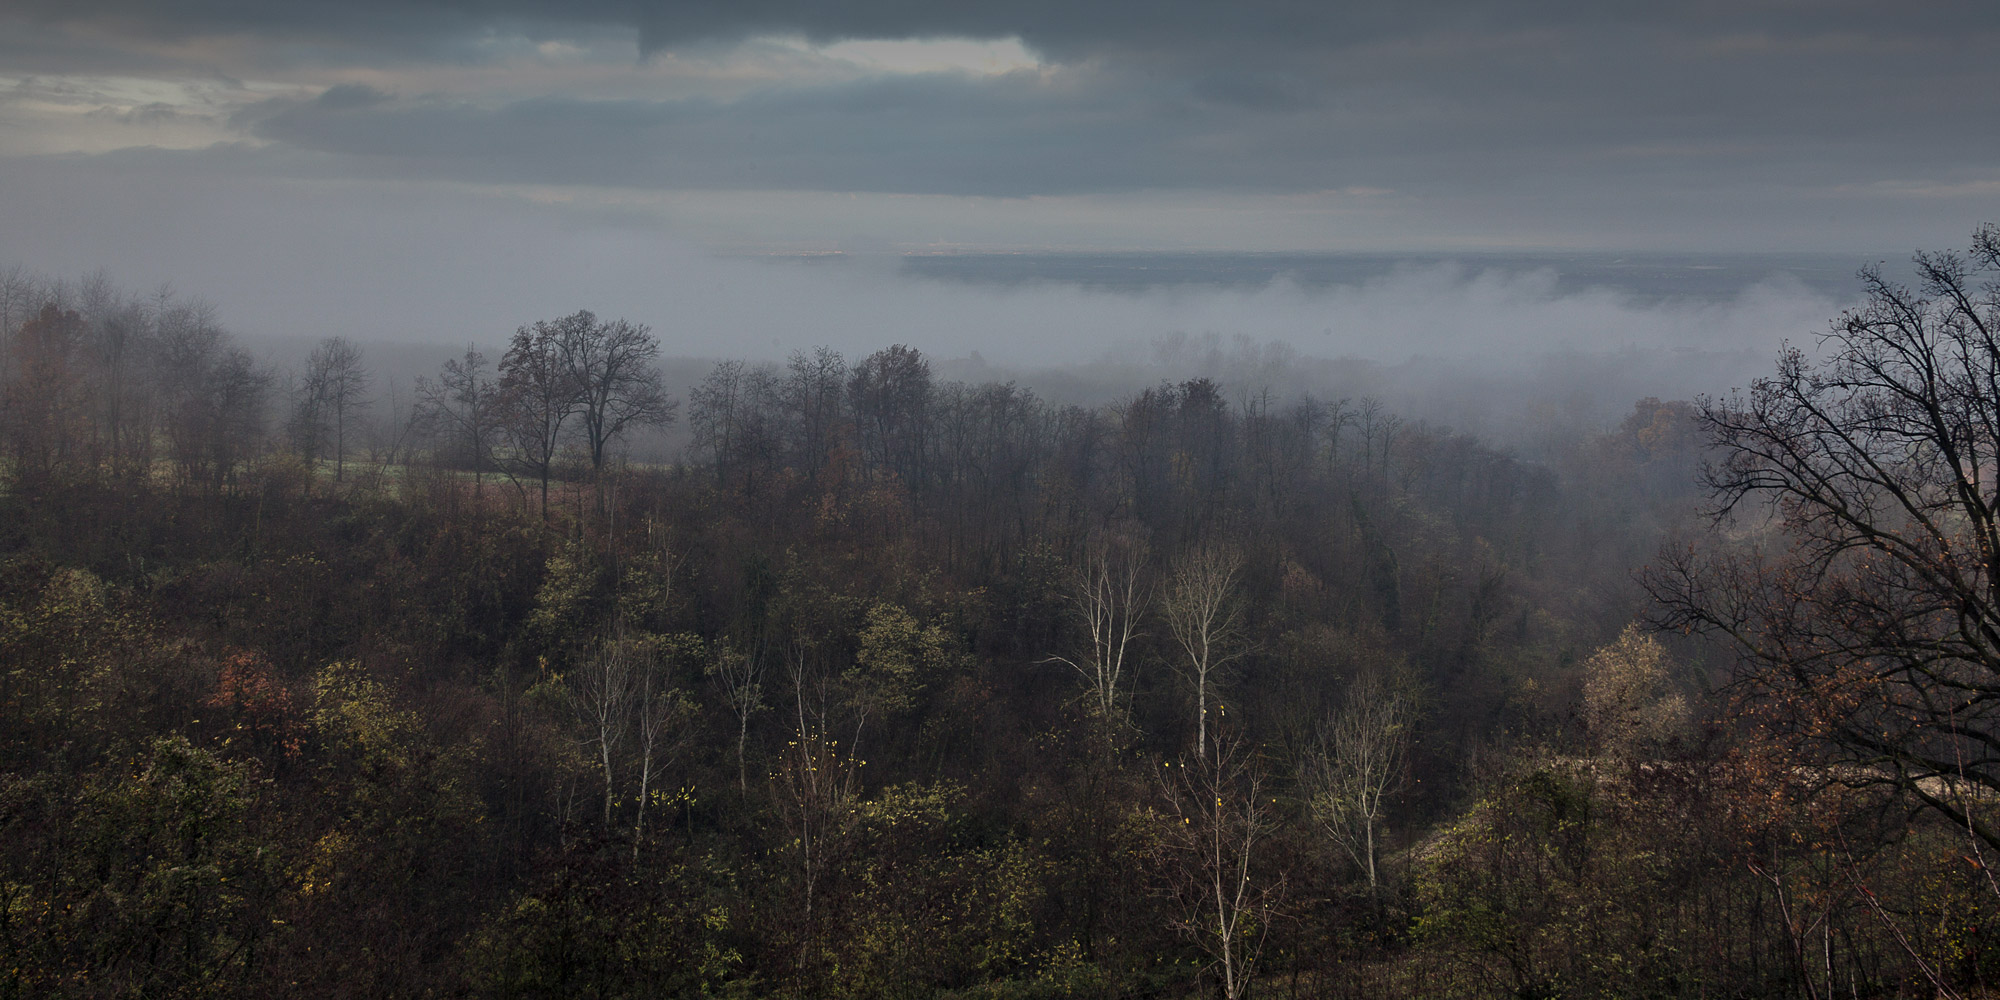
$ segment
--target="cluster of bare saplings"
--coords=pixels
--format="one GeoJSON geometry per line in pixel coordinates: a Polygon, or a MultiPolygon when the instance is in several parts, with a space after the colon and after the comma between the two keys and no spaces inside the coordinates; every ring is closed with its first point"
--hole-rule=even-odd
{"type": "Polygon", "coordinates": [[[1054,405],[1016,384],[947,382],[912,348],[717,364],[689,394],[682,461],[620,466],[620,436],[674,417],[646,327],[582,313],[521,328],[495,366],[472,350],[423,381],[357,476],[347,449],[376,382],[352,344],[329,339],[292,375],[263,370],[196,304],[13,277],[0,290],[0,427],[0,989],[18,996],[1177,997],[1973,997],[1999,980],[1999,612],[2000,322],[2000,232],[1986,228],[1968,253],[1920,255],[1914,287],[1864,273],[1868,300],[1738,398],[1636,403],[1626,420],[1528,461],[1365,400],[1288,399],[1194,378],[1097,406],[1054,405]],[[571,455],[595,502],[547,502],[571,455]],[[518,502],[464,503],[497,474],[518,502]]]}

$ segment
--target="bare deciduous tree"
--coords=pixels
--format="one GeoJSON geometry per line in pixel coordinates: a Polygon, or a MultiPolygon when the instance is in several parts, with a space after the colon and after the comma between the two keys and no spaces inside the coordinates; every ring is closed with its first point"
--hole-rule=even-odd
{"type": "Polygon", "coordinates": [[[360,349],[344,338],[336,336],[323,339],[309,356],[304,383],[305,391],[311,395],[314,411],[320,421],[330,418],[336,462],[336,481],[343,479],[346,430],[350,412],[366,403],[366,393],[372,384],[372,374],[362,367],[362,355],[360,349]]]}
{"type": "Polygon", "coordinates": [[[1149,598],[1142,577],[1145,552],[1138,542],[1103,537],[1091,545],[1081,566],[1073,568],[1066,597],[1073,614],[1085,628],[1086,647],[1077,659],[1055,655],[1046,661],[1067,664],[1084,679],[1095,711],[1110,722],[1126,718],[1126,699],[1136,676],[1136,665],[1128,666],[1127,658],[1149,598]]]}
{"type": "Polygon", "coordinates": [[[1863,272],[1867,304],[1840,317],[1825,336],[1817,362],[1794,348],[1781,352],[1775,376],[1756,381],[1746,397],[1702,401],[1699,415],[1722,459],[1704,472],[1719,519],[1756,504],[1775,516],[1785,544],[1753,552],[1720,534],[1701,550],[1667,551],[1645,582],[1665,608],[1662,626],[1720,634],[1743,655],[1737,690],[1761,700],[1803,746],[1814,747],[1962,824],[1970,824],[1988,845],[2000,847],[2000,829],[1974,816],[1950,789],[2000,790],[2000,545],[2000,292],[2000,225],[1981,227],[1969,254],[1919,253],[1914,260],[1920,286],[1909,288],[1872,269],[1863,272]]]}
{"type": "Polygon", "coordinates": [[[37,315],[19,324],[8,346],[11,358],[5,417],[15,477],[46,480],[73,463],[85,432],[86,413],[79,357],[85,331],[84,316],[50,301],[37,315]]]}
{"type": "Polygon", "coordinates": [[[746,399],[751,368],[740,360],[726,360],[717,364],[690,394],[689,427],[694,448],[709,453],[709,460],[719,479],[726,479],[730,465],[737,451],[738,430],[748,403],[746,399]]]}
{"type": "Polygon", "coordinates": [[[788,413],[793,448],[808,476],[816,479],[830,458],[838,436],[848,368],[841,354],[827,347],[819,347],[811,355],[797,350],[790,355],[782,385],[783,400],[788,413]]]}
{"type": "Polygon", "coordinates": [[[229,481],[237,465],[249,457],[263,429],[264,411],[271,378],[246,352],[229,344],[227,335],[215,321],[213,308],[202,302],[162,302],[155,316],[155,376],[161,425],[170,461],[182,480],[219,487],[229,481]]]}
{"type": "Polygon", "coordinates": [[[667,767],[680,749],[682,732],[695,707],[685,693],[671,685],[667,663],[658,640],[624,637],[614,644],[633,661],[635,730],[638,756],[638,794],[635,813],[633,850],[636,857],[644,833],[645,819],[651,805],[652,787],[656,774],[667,767]]]}
{"type": "MultiPolygon", "coordinates": [[[[145,306],[118,293],[100,274],[89,284],[97,290],[89,324],[88,348],[90,389],[98,432],[94,451],[112,471],[129,476],[142,474],[150,468],[154,435],[152,398],[147,381],[137,375],[153,355],[155,326],[145,306]]],[[[162,288],[155,299],[162,305],[171,300],[171,293],[162,288]]]]}
{"type": "Polygon", "coordinates": [[[707,671],[716,683],[738,723],[739,730],[736,748],[739,766],[739,789],[747,794],[747,741],[749,720],[762,707],[762,681],[763,667],[761,649],[739,650],[730,644],[728,637],[724,636],[715,645],[707,671]]]}
{"type": "Polygon", "coordinates": [[[475,495],[481,490],[483,472],[491,463],[495,440],[501,429],[499,387],[486,376],[487,360],[484,354],[469,346],[461,358],[446,361],[436,381],[418,378],[417,391],[426,418],[452,440],[454,448],[461,449],[475,476],[475,495]]]}
{"type": "Polygon", "coordinates": [[[801,991],[809,984],[816,963],[820,926],[818,888],[852,816],[858,763],[851,751],[844,753],[828,732],[832,679],[815,646],[799,638],[787,646],[785,663],[794,692],[794,736],[779,761],[773,778],[774,804],[801,862],[801,901],[796,978],[801,991]]]}
{"type": "Polygon", "coordinates": [[[232,483],[237,468],[252,457],[264,434],[267,403],[272,377],[269,371],[259,366],[249,353],[232,346],[223,352],[209,373],[207,403],[211,416],[206,422],[207,472],[218,488],[232,483]]]}
{"type": "Polygon", "coordinates": [[[628,643],[613,640],[604,643],[568,675],[570,700],[584,731],[584,743],[594,751],[603,782],[603,822],[607,830],[611,827],[613,806],[616,798],[615,777],[619,749],[628,733],[635,705],[640,663],[628,643]]]}
{"type": "Polygon", "coordinates": [[[17,345],[14,338],[17,328],[32,316],[38,300],[43,294],[39,281],[20,264],[0,268],[0,420],[4,420],[10,409],[10,403],[14,390],[12,374],[14,370],[17,345]]]}
{"type": "Polygon", "coordinates": [[[718,481],[726,483],[741,473],[746,494],[755,492],[756,473],[780,458],[780,381],[774,365],[748,365],[739,361],[720,362],[690,393],[689,419],[692,449],[707,453],[718,481]]]}
{"type": "Polygon", "coordinates": [[[1324,721],[1316,743],[1309,747],[1300,763],[1300,778],[1312,817],[1326,836],[1343,850],[1366,875],[1371,894],[1379,893],[1378,858],[1378,832],[1384,816],[1386,799],[1403,775],[1411,719],[1407,700],[1371,677],[1351,682],[1341,709],[1324,721]]]}
{"type": "Polygon", "coordinates": [[[578,395],[571,370],[564,362],[561,344],[570,334],[565,327],[588,318],[587,312],[554,321],[542,321],[518,328],[499,366],[501,423],[519,464],[539,480],[541,515],[547,520],[549,483],[562,442],[565,426],[576,411],[578,395]]]}
{"type": "Polygon", "coordinates": [[[1254,759],[1239,737],[1218,732],[1210,754],[1185,758],[1181,764],[1167,766],[1163,786],[1168,808],[1165,838],[1167,890],[1176,905],[1172,926],[1207,954],[1225,1000],[1239,1000],[1248,993],[1285,888],[1284,878],[1260,870],[1260,847],[1274,826],[1272,808],[1254,759]]]}
{"type": "Polygon", "coordinates": [[[912,488],[924,485],[928,412],[935,394],[929,361],[918,351],[900,343],[867,356],[849,374],[848,396],[864,458],[875,468],[891,470],[912,488]]]}
{"type": "Polygon", "coordinates": [[[673,418],[678,404],[666,396],[657,364],[658,341],[647,326],[620,319],[604,322],[586,310],[559,320],[559,348],[571,388],[575,394],[574,411],[580,422],[593,475],[601,475],[608,445],[629,427],[667,425],[673,418]]]}
{"type": "Polygon", "coordinates": [[[1219,545],[1207,544],[1191,549],[1176,560],[1161,606],[1162,615],[1183,658],[1179,667],[1196,695],[1197,755],[1207,754],[1209,706],[1222,669],[1248,652],[1241,607],[1234,594],[1242,563],[1240,554],[1219,545]]]}

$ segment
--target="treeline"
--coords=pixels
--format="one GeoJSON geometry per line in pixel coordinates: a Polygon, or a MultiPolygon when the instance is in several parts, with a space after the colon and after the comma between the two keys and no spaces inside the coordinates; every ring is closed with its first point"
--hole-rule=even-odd
{"type": "Polygon", "coordinates": [[[344,337],[326,337],[292,372],[261,365],[219,325],[212,305],[180,299],[165,287],[147,297],[122,292],[100,273],[78,281],[46,279],[14,267],[0,273],[0,384],[12,472],[23,483],[100,477],[142,481],[165,472],[185,487],[226,488],[246,464],[282,454],[311,468],[330,462],[336,483],[345,479],[348,458],[365,431],[370,458],[378,465],[402,465],[418,455],[471,470],[476,480],[495,469],[539,481],[544,505],[551,477],[601,472],[613,443],[629,430],[669,423],[676,408],[661,386],[657,340],[644,325],[599,319],[587,311],[521,327],[495,369],[474,348],[415,385],[414,398],[377,407],[376,378],[359,347],[344,337]]]}
{"type": "Polygon", "coordinates": [[[44,280],[16,268],[0,273],[0,330],[5,336],[0,365],[7,457],[14,480],[30,484],[97,474],[126,479],[151,478],[163,469],[181,484],[217,487],[262,448],[273,377],[231,341],[208,304],[178,300],[165,289],[148,298],[128,295],[100,276],[74,282],[44,280]]]}
{"type": "Polygon", "coordinates": [[[1735,996],[1926,995],[1990,982],[1989,895],[1961,829],[1908,819],[1897,796],[1831,787],[1798,748],[1729,713],[1715,647],[1627,628],[1648,606],[1630,574],[1691,511],[1704,438],[1693,406],[1646,399],[1612,432],[1576,441],[1558,465],[1533,464],[1362,400],[1276,399],[1194,378],[1096,407],[1049,405],[1019,385],[945,383],[915,349],[719,364],[686,400],[693,453],[672,467],[620,463],[618,434],[671,415],[644,328],[581,314],[522,327],[496,365],[470,351],[423,385],[396,463],[346,467],[341,394],[369,392],[360,363],[330,344],[289,381],[241,359],[209,311],[70,288],[5,315],[7,472],[0,500],[0,986],[15,995],[918,996],[1735,996]],[[150,352],[177,341],[178,308],[206,329],[204,373],[242,368],[250,396],[201,395],[221,413],[198,467],[177,457],[165,364],[110,350],[113,316],[150,352]]]}

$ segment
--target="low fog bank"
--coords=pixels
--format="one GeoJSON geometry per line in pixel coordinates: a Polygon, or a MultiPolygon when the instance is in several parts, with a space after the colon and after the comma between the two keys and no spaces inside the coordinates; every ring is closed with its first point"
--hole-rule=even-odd
{"type": "Polygon", "coordinates": [[[235,178],[183,178],[173,190],[96,184],[41,170],[5,185],[21,197],[0,200],[0,232],[37,234],[32,242],[0,246],[0,262],[17,260],[44,273],[78,275],[101,267],[122,287],[146,291],[163,284],[217,304],[221,321],[272,366],[294,368],[318,339],[341,335],[364,348],[381,406],[407,399],[415,379],[473,343],[495,360],[516,326],[585,309],[650,325],[660,338],[670,386],[681,395],[719,358],[781,363],[792,352],[826,344],[854,360],[898,342],[921,349],[944,379],[1014,380],[1057,402],[1104,403],[1158,382],[1206,375],[1235,398],[1374,397],[1406,418],[1451,426],[1530,450],[1551,432],[1614,422],[1638,398],[1724,393],[1769,370],[1781,341],[1808,347],[1846,302],[1783,272],[1757,278],[1730,292],[1693,281],[1690,293],[1577,284],[1524,254],[1407,263],[1345,284],[1294,280],[1104,288],[1059,280],[979,284],[906,270],[902,254],[859,255],[837,264],[721,256],[670,236],[671,215],[439,189],[279,184],[235,178]]]}
{"type": "Polygon", "coordinates": [[[1771,369],[1774,359],[1770,350],[1679,350],[1630,348],[1614,351],[1550,350],[1504,358],[1417,357],[1393,364],[1354,357],[1313,357],[1283,344],[1236,339],[1168,337],[1132,354],[1144,361],[1108,357],[1086,365],[1013,371],[970,359],[942,364],[940,374],[969,381],[1016,381],[1052,401],[1090,405],[1124,398],[1147,386],[1193,378],[1214,379],[1238,404],[1280,406],[1307,396],[1326,401],[1378,401],[1384,409],[1406,419],[1471,433],[1530,458],[1559,452],[1580,436],[1610,430],[1642,398],[1681,399],[1730,393],[1771,369]]]}
{"type": "MultiPolygon", "coordinates": [[[[670,356],[777,356],[822,343],[853,354],[905,342],[943,359],[979,353],[994,364],[1027,367],[1079,364],[1175,333],[1282,341],[1313,357],[1352,356],[1395,364],[1417,356],[1461,358],[1563,349],[1736,349],[1820,329],[1833,304],[1822,276],[1844,270],[1826,253],[1773,259],[1773,271],[1808,275],[1759,274],[1738,255],[1719,255],[1723,269],[1680,268],[1681,295],[1635,267],[1586,269],[1606,280],[1577,288],[1579,254],[1471,251],[1458,258],[1361,269],[1330,283],[1300,263],[1275,282],[1092,287],[1080,280],[992,284],[925,276],[948,256],[962,278],[968,257],[874,251],[814,264],[789,255],[726,256],[679,236],[692,195],[607,201],[560,189],[279,180],[210,169],[174,176],[120,172],[111,161],[20,162],[0,186],[0,262],[17,261],[51,274],[77,275],[102,267],[126,287],[147,290],[163,282],[221,304],[230,327],[247,336],[453,344],[499,342],[519,324],[584,308],[651,324],[670,356]],[[1721,273],[1741,275],[1742,284],[1717,283],[1721,273]]],[[[1181,267],[1212,271],[1245,254],[1175,255],[1181,267]]]]}
{"type": "MultiPolygon", "coordinates": [[[[763,280],[766,295],[743,294],[734,316],[710,298],[711,319],[687,320],[690,308],[596,312],[649,323],[662,337],[666,385],[681,400],[722,359],[783,365],[791,352],[831,345],[852,363],[896,342],[924,351],[940,381],[1014,382],[1055,403],[1112,404],[1149,386],[1208,377],[1237,403],[1282,406],[1306,396],[1359,403],[1370,398],[1403,418],[1472,433],[1532,458],[1614,425],[1643,396],[1670,399],[1727,394],[1768,371],[1786,339],[1809,350],[1843,303],[1783,280],[1756,283],[1725,302],[1680,299],[1647,303],[1612,288],[1558,294],[1551,273],[1474,271],[1452,263],[1405,270],[1361,285],[1308,291],[1281,280],[1261,289],[1103,291],[1048,285],[1003,289],[968,287],[863,271],[713,260],[718,274],[763,280]],[[823,301],[818,319],[781,322],[770,301],[823,301]],[[724,332],[697,337],[690,328],[724,332]]],[[[454,343],[438,335],[384,336],[379,325],[359,324],[342,334],[359,346],[374,380],[369,402],[374,420],[396,425],[415,400],[416,382],[471,346],[497,364],[511,330],[484,329],[454,343]]],[[[238,325],[232,303],[221,300],[219,314],[253,355],[280,375],[300,369],[319,336],[238,325]]],[[[685,428],[672,427],[632,441],[635,458],[671,460],[685,443],[685,428]]]]}
{"type": "MultiPolygon", "coordinates": [[[[580,296],[556,310],[518,316],[517,324],[582,308],[650,324],[661,337],[668,384],[681,399],[722,358],[782,365],[791,352],[829,345],[853,361],[895,343],[924,351],[942,380],[1015,381],[1053,402],[1092,405],[1115,401],[1150,385],[1199,377],[1214,379],[1235,400],[1374,399],[1406,419],[1453,427],[1535,455],[1551,441],[1611,426],[1641,397],[1679,398],[1726,394],[1771,370],[1776,351],[1787,340],[1808,349],[1845,303],[1780,276],[1753,284],[1722,301],[1685,297],[1652,301],[1613,287],[1560,292],[1552,270],[1476,270],[1455,262],[1406,267],[1357,285],[1309,289],[1283,279],[1250,289],[1177,288],[1107,291],[1050,283],[1000,289],[929,280],[879,269],[695,257],[626,308],[580,296]]],[[[414,381],[473,344],[497,362],[512,327],[471,330],[455,342],[436,331],[384,336],[371,323],[347,330],[379,375],[376,396],[384,406],[408,400],[414,381]]],[[[244,331],[244,342],[276,368],[296,368],[318,337],[266,329],[244,331]]],[[[675,449],[681,436],[672,432],[642,449],[661,458],[675,449]]]]}
{"type": "MultiPolygon", "coordinates": [[[[1721,391],[1740,376],[1745,356],[1767,365],[1783,340],[1810,341],[1841,308],[1842,301],[1781,276],[1758,282],[1723,300],[1684,297],[1653,301],[1614,287],[1560,292],[1552,270],[1473,269],[1456,261],[1407,268],[1355,285],[1308,289],[1284,278],[1259,288],[1156,288],[1112,292],[1054,283],[999,288],[935,281],[868,267],[822,267],[689,256],[621,284],[582,282],[506,307],[534,277],[512,276],[487,297],[470,291],[427,309],[457,311],[428,317],[380,297],[357,293],[353,320],[331,323],[313,309],[279,317],[253,299],[246,308],[224,291],[168,281],[218,303],[229,326],[282,361],[324,337],[339,335],[391,355],[422,347],[501,346],[516,326],[582,309],[651,325],[668,357],[781,361],[792,352],[826,345],[856,358],[891,344],[908,344],[975,377],[984,369],[1056,391],[1068,381],[1129,383],[1200,374],[1254,388],[1303,389],[1300,361],[1322,387],[1332,369],[1313,359],[1340,359],[1383,371],[1458,368],[1484,379],[1589,367],[1592,381],[1605,377],[1593,359],[1615,359],[1655,395],[1721,391]]],[[[120,283],[143,288],[155,282],[111,270],[120,283]]]]}

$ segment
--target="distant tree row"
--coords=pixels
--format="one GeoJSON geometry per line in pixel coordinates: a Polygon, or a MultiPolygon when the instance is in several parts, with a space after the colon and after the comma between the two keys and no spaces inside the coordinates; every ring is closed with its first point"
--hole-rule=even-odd
{"type": "Polygon", "coordinates": [[[273,380],[218,324],[213,308],[202,302],[181,300],[165,287],[147,297],[127,295],[99,275],[79,281],[46,281],[13,268],[0,274],[0,428],[4,428],[9,460],[19,481],[32,484],[70,475],[104,474],[119,478],[147,477],[162,461],[178,481],[211,490],[228,486],[243,463],[262,448],[273,380]]]}
{"type": "MultiPolygon", "coordinates": [[[[336,482],[345,480],[356,431],[371,406],[376,377],[356,343],[334,336],[317,343],[299,370],[285,373],[262,366],[235,342],[207,303],[180,299],[165,287],[146,297],[125,294],[100,274],[78,281],[42,279],[15,267],[0,274],[0,426],[16,476],[27,484],[70,478],[144,479],[165,468],[180,482],[213,490],[229,488],[243,468],[275,446],[313,466],[328,461],[336,482]]],[[[417,386],[418,404],[407,413],[387,454],[407,456],[420,442],[430,442],[436,458],[472,471],[476,485],[497,469],[538,482],[544,508],[550,480],[573,445],[594,477],[601,474],[615,443],[631,430],[670,423],[678,405],[665,393],[657,364],[658,342],[646,326],[580,312],[551,321],[539,321],[518,330],[493,376],[484,355],[472,349],[417,386]]]]}

